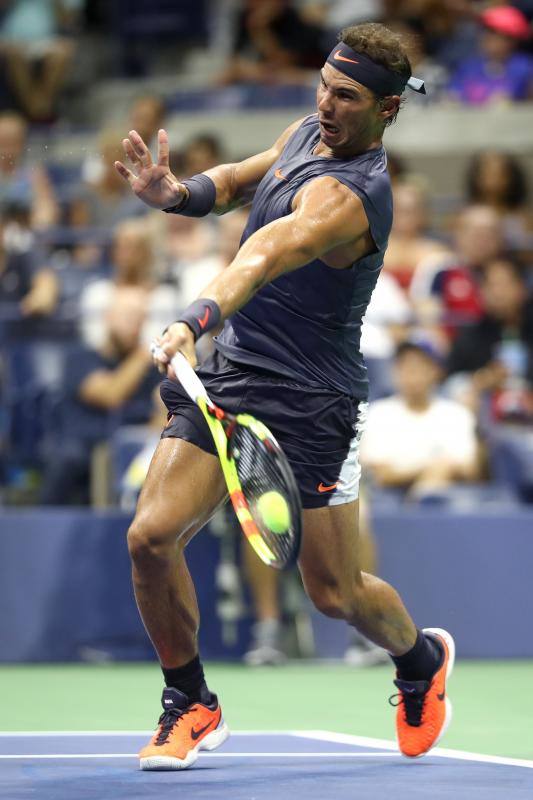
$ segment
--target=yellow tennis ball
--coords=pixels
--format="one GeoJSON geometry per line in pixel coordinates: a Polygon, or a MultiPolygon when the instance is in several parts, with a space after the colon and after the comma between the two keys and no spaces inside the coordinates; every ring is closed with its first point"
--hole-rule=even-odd
{"type": "Polygon", "coordinates": [[[280,534],[286,532],[290,526],[290,512],[289,507],[283,496],[278,491],[269,491],[262,495],[257,502],[257,508],[264,523],[273,533],[280,534]]]}

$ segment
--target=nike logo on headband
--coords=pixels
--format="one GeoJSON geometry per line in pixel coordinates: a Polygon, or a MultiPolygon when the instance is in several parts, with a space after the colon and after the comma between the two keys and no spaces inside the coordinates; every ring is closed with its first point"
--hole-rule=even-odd
{"type": "Polygon", "coordinates": [[[359,62],[355,60],[345,57],[341,54],[341,50],[337,50],[339,51],[336,51],[333,57],[335,61],[336,60],[343,61],[355,64],[358,64],[359,62]]]}

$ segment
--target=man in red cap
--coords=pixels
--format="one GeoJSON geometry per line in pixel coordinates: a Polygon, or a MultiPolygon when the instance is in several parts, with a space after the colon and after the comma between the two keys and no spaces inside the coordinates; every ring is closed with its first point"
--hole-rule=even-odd
{"type": "Polygon", "coordinates": [[[483,28],[479,54],[466,59],[457,69],[450,82],[450,90],[457,99],[469,105],[479,105],[497,101],[524,101],[533,98],[533,59],[518,49],[521,42],[527,40],[532,33],[528,20],[520,10],[510,5],[502,5],[489,8],[480,14],[479,21],[483,28]]]}

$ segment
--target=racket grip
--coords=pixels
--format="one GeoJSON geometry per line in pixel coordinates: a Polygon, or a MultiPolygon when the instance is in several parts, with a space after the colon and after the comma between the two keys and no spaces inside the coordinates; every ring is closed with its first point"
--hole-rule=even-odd
{"type": "MultiPolygon", "coordinates": [[[[179,381],[191,399],[196,402],[199,397],[203,398],[207,401],[208,405],[212,405],[206,390],[190,363],[182,353],[178,351],[170,360],[170,365],[174,371],[179,381]]],[[[161,348],[153,342],[150,346],[150,350],[153,356],[160,359],[164,354],[161,348]]]]}

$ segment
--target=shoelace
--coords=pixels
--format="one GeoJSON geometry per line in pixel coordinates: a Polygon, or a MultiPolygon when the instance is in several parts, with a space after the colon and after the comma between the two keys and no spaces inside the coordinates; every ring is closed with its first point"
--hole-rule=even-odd
{"type": "MultiPolygon", "coordinates": [[[[389,697],[389,704],[394,707],[404,704],[405,712],[408,725],[415,727],[419,727],[422,723],[422,718],[427,690],[413,691],[408,692],[400,690],[400,692],[389,697]],[[397,700],[397,702],[392,701],[397,700]]],[[[396,681],[393,682],[397,685],[396,681]]]]}
{"type": "Polygon", "coordinates": [[[189,712],[190,709],[171,708],[163,712],[159,718],[158,723],[161,727],[155,743],[157,747],[166,743],[172,730],[179,719],[189,712]]]}

